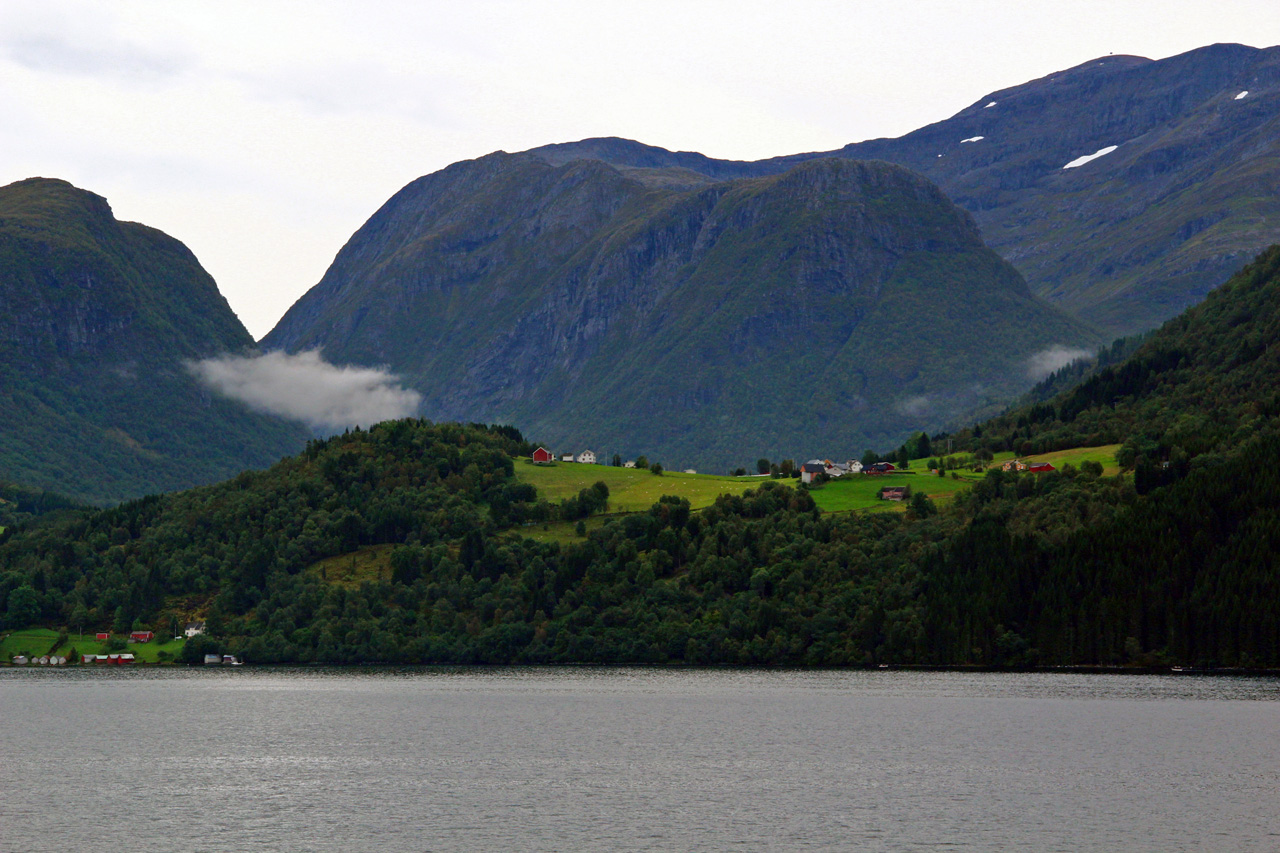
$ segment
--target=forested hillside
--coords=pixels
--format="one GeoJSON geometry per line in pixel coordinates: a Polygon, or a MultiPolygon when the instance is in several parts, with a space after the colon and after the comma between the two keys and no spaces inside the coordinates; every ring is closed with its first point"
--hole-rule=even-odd
{"type": "MultiPolygon", "coordinates": [[[[1097,370],[1077,385],[952,436],[961,447],[1036,453],[1076,446],[1125,442],[1124,461],[1137,465],[1140,460],[1186,473],[1188,466],[1216,465],[1259,431],[1272,428],[1280,406],[1280,266],[1280,248],[1270,248],[1199,304],[1152,333],[1128,358],[1097,370]]],[[[1052,377],[1044,383],[1050,387],[1059,381],[1052,377]]]]}
{"type": "Polygon", "coordinates": [[[0,188],[0,446],[0,478],[102,504],[223,479],[247,467],[263,467],[302,447],[309,434],[302,425],[250,411],[242,404],[212,394],[187,371],[187,361],[253,348],[253,341],[192,253],[178,240],[141,224],[117,221],[105,199],[62,181],[34,178],[0,188]]]}
{"type": "Polygon", "coordinates": [[[398,420],[309,444],[305,452],[262,472],[246,472],[225,483],[100,510],[32,514],[0,535],[0,612],[4,628],[81,624],[117,630],[205,617],[211,635],[189,645],[190,656],[211,648],[232,651],[254,661],[513,663],[568,662],[827,665],[916,664],[1280,667],[1280,572],[1280,413],[1274,379],[1280,343],[1280,251],[1271,249],[1187,315],[1170,322],[1120,363],[1102,368],[1075,388],[954,436],[971,449],[1122,440],[1127,473],[1109,478],[1092,462],[1043,474],[991,471],[941,511],[920,493],[899,513],[820,513],[808,491],[770,482],[696,512],[680,497],[664,497],[646,511],[615,517],[561,544],[530,536],[548,522],[570,522],[609,510],[608,486],[597,484],[553,505],[515,477],[514,459],[532,448],[515,429],[398,420]]]}
{"type": "MultiPolygon", "coordinates": [[[[1280,545],[1280,440],[1256,439],[1218,472],[1202,470],[1144,497],[1125,479],[1069,469],[1047,475],[991,473],[971,494],[943,512],[918,499],[906,513],[819,514],[809,494],[772,482],[696,513],[681,498],[663,498],[648,511],[614,519],[575,544],[540,543],[523,535],[523,522],[580,516],[584,504],[550,506],[513,478],[510,452],[527,447],[508,431],[396,422],[311,445],[303,456],[223,484],[27,528],[0,544],[4,626],[89,624],[104,629],[172,625],[195,616],[207,618],[210,635],[188,644],[188,660],[210,650],[232,651],[254,662],[546,663],[551,662],[838,665],[897,663],[1008,665],[1098,664],[1280,666],[1280,628],[1270,605],[1277,591],[1271,556],[1280,545]],[[389,571],[362,577],[346,572],[364,555],[386,548],[389,571]]],[[[587,511],[598,510],[608,494],[586,489],[587,511]]]]}

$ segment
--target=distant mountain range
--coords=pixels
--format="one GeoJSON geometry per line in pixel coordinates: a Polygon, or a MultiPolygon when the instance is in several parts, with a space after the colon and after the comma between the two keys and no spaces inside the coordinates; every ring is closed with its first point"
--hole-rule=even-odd
{"type": "Polygon", "coordinates": [[[803,162],[776,176],[719,181],[681,168],[620,168],[592,159],[552,166],[538,156],[498,154],[455,165],[412,183],[388,202],[345,246],[320,284],[295,305],[261,344],[290,352],[319,347],[335,362],[387,365],[424,394],[423,411],[433,418],[509,422],[558,447],[656,456],[670,465],[724,468],[821,447],[851,453],[896,442],[909,430],[934,427],[1028,386],[1036,354],[1097,343],[1090,329],[1034,298],[1016,270],[984,245],[973,220],[920,175],[890,164],[831,159],[803,162]]]}
{"type": "Polygon", "coordinates": [[[775,173],[807,159],[830,157],[884,160],[911,168],[936,182],[952,200],[973,214],[987,243],[1025,275],[1033,292],[1115,336],[1152,328],[1198,300],[1280,236],[1280,47],[1257,49],[1240,45],[1214,45],[1159,61],[1132,56],[1107,56],[981,98],[952,117],[900,137],[854,143],[836,151],[794,155],[753,162],[715,160],[696,153],[674,152],[621,139],[595,139],[534,149],[534,153],[553,164],[588,157],[623,166],[685,169],[719,179],[775,173]]]}
{"type": "Polygon", "coordinates": [[[754,162],[728,161],[616,139],[592,139],[462,162],[409,184],[353,236],[319,284],[300,299],[262,344],[289,351],[320,347],[335,362],[390,366],[423,393],[427,417],[510,421],[534,435],[569,446],[657,454],[676,464],[737,465],[747,456],[842,451],[897,444],[910,429],[934,429],[996,409],[1032,383],[1027,359],[1150,328],[1198,300],[1279,235],[1280,50],[1217,45],[1161,61],[1114,55],[986,96],[951,118],[901,137],[754,162]],[[945,195],[969,212],[972,220],[950,207],[945,195]]]}
{"type": "MultiPolygon", "coordinates": [[[[1280,50],[1217,44],[1162,61],[1113,55],[982,97],[952,117],[904,136],[752,162],[720,160],[619,139],[593,139],[464,161],[413,182],[385,204],[348,242],[320,283],[295,304],[261,346],[291,352],[320,348],[332,362],[391,368],[423,395],[423,416],[512,423],[561,449],[647,454],[671,465],[724,469],[765,457],[854,453],[992,414],[1054,366],[1116,335],[1150,329],[1197,301],[1280,235],[1280,50]]],[[[142,225],[116,222],[104,199],[59,181],[32,179],[0,189],[0,477],[101,503],[206,482],[270,462],[304,442],[304,429],[212,394],[192,378],[184,363],[216,354],[253,352],[254,344],[191,253],[177,241],[142,225]]]]}
{"type": "Polygon", "coordinates": [[[224,479],[248,467],[265,466],[300,448],[309,436],[302,426],[262,415],[206,391],[189,373],[183,362],[223,353],[253,350],[255,344],[191,252],[177,240],[142,224],[116,221],[105,199],[59,180],[33,178],[0,188],[0,383],[0,477],[102,504],[224,479]]]}

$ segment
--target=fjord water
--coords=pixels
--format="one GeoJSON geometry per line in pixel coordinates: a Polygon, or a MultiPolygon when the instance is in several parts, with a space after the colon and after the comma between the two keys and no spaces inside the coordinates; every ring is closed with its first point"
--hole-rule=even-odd
{"type": "Polygon", "coordinates": [[[4,670],[0,681],[0,850],[258,851],[649,850],[1273,851],[1280,845],[1280,679],[1239,677],[638,669],[244,669],[230,670],[4,670]]]}

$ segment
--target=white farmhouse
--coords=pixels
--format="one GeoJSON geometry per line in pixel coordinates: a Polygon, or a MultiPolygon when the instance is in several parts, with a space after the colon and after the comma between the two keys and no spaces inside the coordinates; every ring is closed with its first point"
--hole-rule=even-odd
{"type": "Polygon", "coordinates": [[[587,464],[596,464],[596,455],[593,451],[585,450],[577,455],[577,462],[587,464]]]}

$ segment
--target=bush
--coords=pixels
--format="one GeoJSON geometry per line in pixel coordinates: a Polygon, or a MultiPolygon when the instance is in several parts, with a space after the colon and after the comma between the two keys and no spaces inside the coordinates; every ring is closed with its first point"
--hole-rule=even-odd
{"type": "Polygon", "coordinates": [[[221,645],[215,639],[205,634],[198,634],[187,641],[178,658],[178,662],[189,664],[202,664],[206,654],[221,654],[221,645]]]}

